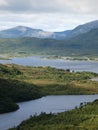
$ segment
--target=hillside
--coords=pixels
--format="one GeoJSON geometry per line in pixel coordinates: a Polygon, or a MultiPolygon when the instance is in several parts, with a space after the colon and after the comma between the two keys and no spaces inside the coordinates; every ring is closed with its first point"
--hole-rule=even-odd
{"type": "Polygon", "coordinates": [[[13,111],[18,109],[19,108],[17,104],[15,103],[18,102],[32,100],[47,95],[61,95],[68,94],[72,95],[73,94],[98,94],[98,82],[93,82],[88,79],[90,79],[96,77],[98,77],[98,74],[87,72],[76,72],[78,73],[66,71],[61,69],[57,69],[49,67],[27,67],[15,65],[14,64],[10,65],[1,65],[0,63],[0,113],[3,113],[13,111]]]}
{"type": "Polygon", "coordinates": [[[78,35],[87,33],[94,29],[98,29],[98,20],[94,20],[96,21],[92,21],[78,26],[72,30],[70,32],[65,38],[66,39],[67,38],[68,39],[78,36],[78,35]]]}
{"type": "Polygon", "coordinates": [[[89,32],[84,34],[81,34],[75,37],[65,41],[60,41],[51,39],[47,39],[31,38],[25,38],[7,39],[0,39],[0,54],[9,53],[16,53],[14,52],[21,54],[41,54],[58,55],[62,55],[66,56],[66,55],[70,56],[77,55],[93,55],[91,56],[97,55],[98,57],[98,29],[94,29],[89,32]]]}
{"type": "Polygon", "coordinates": [[[96,21],[92,21],[78,26],[71,30],[69,30],[61,32],[54,32],[52,36],[49,38],[52,38],[60,40],[67,40],[75,37],[79,35],[87,33],[94,29],[98,29],[98,20],[94,20],[96,21]]]}
{"type": "Polygon", "coordinates": [[[39,90],[38,87],[33,84],[31,86],[31,84],[20,81],[22,79],[18,80],[17,81],[17,77],[23,76],[22,75],[21,71],[12,65],[13,66],[1,65],[0,63],[0,113],[3,113],[13,111],[19,109],[19,107],[16,103],[16,102],[20,102],[29,100],[38,98],[42,96],[40,92],[39,94],[39,90]]]}

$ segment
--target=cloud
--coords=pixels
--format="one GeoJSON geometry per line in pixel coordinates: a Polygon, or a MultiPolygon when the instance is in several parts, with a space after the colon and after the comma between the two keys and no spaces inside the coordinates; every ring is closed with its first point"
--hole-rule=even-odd
{"type": "Polygon", "coordinates": [[[96,14],[98,13],[98,9],[97,4],[98,6],[98,0],[0,0],[0,11],[7,11],[21,13],[48,13],[46,12],[51,13],[67,13],[71,14],[78,13],[96,13],[96,14]]]}
{"type": "Polygon", "coordinates": [[[9,28],[21,25],[30,27],[38,29],[42,29],[48,31],[62,31],[71,29],[76,27],[77,25],[86,23],[87,22],[97,19],[96,18],[95,16],[91,16],[87,17],[86,15],[72,15],[68,16],[70,15],[58,14],[38,14],[40,15],[36,14],[20,14],[22,15],[16,14],[9,14],[7,18],[4,14],[0,15],[0,30],[9,28]]]}
{"type": "Polygon", "coordinates": [[[80,24],[87,23],[85,22],[92,21],[98,19],[98,9],[97,4],[98,6],[98,0],[0,0],[0,30],[16,26],[20,25],[47,30],[50,31],[62,31],[67,29],[71,29],[75,27],[80,24]]]}
{"type": "Polygon", "coordinates": [[[7,3],[5,0],[0,0],[0,6],[5,6],[7,3]]]}

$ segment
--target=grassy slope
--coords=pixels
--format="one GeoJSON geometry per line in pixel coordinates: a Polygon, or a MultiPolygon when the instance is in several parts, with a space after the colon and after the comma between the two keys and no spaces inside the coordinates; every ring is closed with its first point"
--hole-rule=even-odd
{"type": "Polygon", "coordinates": [[[18,109],[19,108],[17,104],[14,102],[18,102],[25,101],[38,98],[42,96],[43,96],[43,94],[41,95],[40,91],[39,93],[39,88],[33,84],[27,83],[17,79],[17,77],[21,76],[23,74],[18,69],[13,66],[9,67],[5,65],[0,65],[0,113],[3,113],[13,111],[18,109]]]}
{"type": "Polygon", "coordinates": [[[98,130],[98,100],[97,100],[92,103],[88,103],[88,104],[83,106],[81,105],[80,104],[80,108],[77,108],[73,110],[65,112],[55,115],[42,113],[40,116],[35,116],[30,118],[30,119],[23,122],[16,128],[10,129],[13,130],[98,130]]]}
{"type": "Polygon", "coordinates": [[[24,101],[33,99],[38,98],[45,95],[70,94],[97,94],[98,92],[98,82],[93,82],[88,79],[98,76],[98,74],[86,72],[81,72],[83,73],[77,72],[78,73],[72,72],[68,72],[61,69],[57,69],[49,67],[25,67],[16,65],[12,64],[14,65],[0,65],[0,113],[12,111],[12,107],[14,111],[16,109],[19,107],[14,103],[17,102],[24,101]],[[9,104],[8,102],[7,100],[9,100],[9,104]]]}
{"type": "Polygon", "coordinates": [[[66,55],[70,56],[77,55],[91,55],[95,56],[94,55],[98,56],[98,29],[94,29],[96,30],[91,30],[91,31],[85,34],[82,34],[67,41],[60,41],[51,39],[47,39],[29,38],[23,38],[17,39],[19,38],[13,39],[0,39],[0,53],[14,53],[16,52],[20,54],[42,54],[59,55],[66,55]]]}

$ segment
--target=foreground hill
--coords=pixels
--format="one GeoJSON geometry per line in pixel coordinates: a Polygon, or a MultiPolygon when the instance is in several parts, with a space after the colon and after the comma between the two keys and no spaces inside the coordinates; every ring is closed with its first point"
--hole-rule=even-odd
{"type": "Polygon", "coordinates": [[[7,39],[0,39],[0,52],[1,54],[8,53],[16,53],[14,52],[21,54],[43,54],[58,55],[62,55],[66,56],[66,55],[70,56],[77,55],[97,55],[98,57],[98,29],[94,29],[84,34],[81,34],[75,37],[65,41],[60,41],[51,39],[47,39],[31,38],[25,38],[7,39]]]}
{"type": "Polygon", "coordinates": [[[57,69],[48,67],[27,67],[15,65],[0,65],[0,113],[3,113],[13,111],[18,109],[19,108],[17,104],[15,103],[18,102],[25,101],[34,99],[39,98],[46,95],[73,94],[98,94],[98,82],[94,82],[89,80],[91,78],[98,77],[98,74],[87,72],[76,72],[78,73],[66,71],[61,69],[57,69]]]}

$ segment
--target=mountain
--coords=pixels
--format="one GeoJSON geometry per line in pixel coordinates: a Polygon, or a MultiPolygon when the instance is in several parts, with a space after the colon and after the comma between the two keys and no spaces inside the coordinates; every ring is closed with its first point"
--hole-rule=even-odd
{"type": "Polygon", "coordinates": [[[57,39],[63,40],[67,40],[74,37],[79,35],[82,34],[86,33],[92,30],[93,29],[94,29],[98,28],[98,20],[94,21],[81,25],[78,26],[72,30],[62,31],[64,32],[58,32],[54,33],[54,36],[53,34],[52,38],[57,39]]]}
{"type": "Polygon", "coordinates": [[[19,26],[9,29],[1,31],[0,32],[0,38],[12,38],[27,37],[33,37],[42,38],[46,38],[51,37],[51,36],[53,33],[41,30],[42,29],[33,29],[28,27],[22,26],[19,26]]]}
{"type": "Polygon", "coordinates": [[[97,21],[93,21],[82,25],[77,26],[75,29],[71,30],[69,34],[65,37],[70,38],[77,36],[77,35],[86,33],[92,30],[92,29],[96,29],[97,28],[98,30],[98,20],[95,20],[97,21]]]}
{"type": "Polygon", "coordinates": [[[29,37],[44,38],[50,38],[60,40],[67,40],[74,37],[79,35],[82,34],[86,33],[92,30],[93,29],[94,29],[98,28],[98,20],[95,21],[94,21],[81,25],[77,26],[76,28],[72,30],[68,30],[60,32],[52,32],[44,31],[40,29],[34,29],[27,27],[23,26],[19,26],[9,29],[1,31],[0,32],[0,38],[16,38],[29,37]]]}
{"type": "Polygon", "coordinates": [[[92,30],[86,33],[78,35],[78,36],[71,38],[68,40],[61,40],[61,41],[53,39],[43,39],[28,37],[24,38],[4,39],[0,39],[0,53],[16,53],[14,52],[21,54],[21,53],[26,54],[43,54],[48,55],[46,54],[53,55],[61,55],[68,56],[89,55],[97,55],[98,57],[98,29],[92,29],[92,30]]]}

